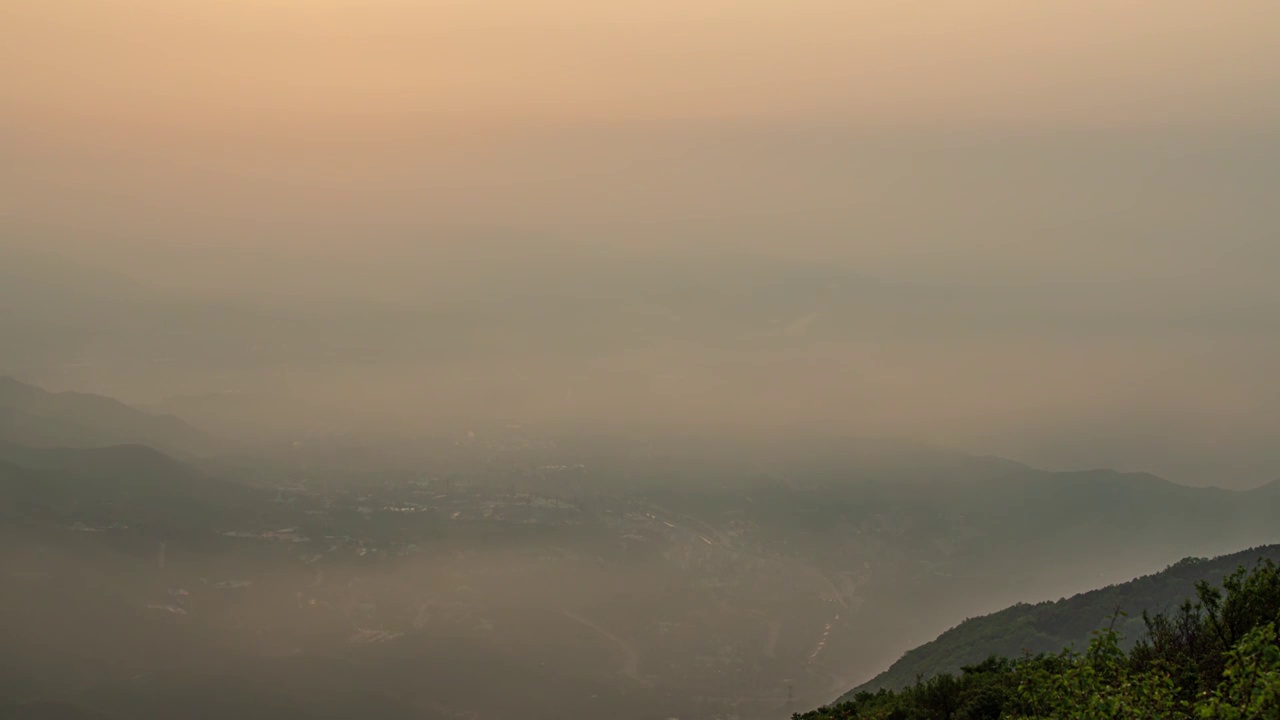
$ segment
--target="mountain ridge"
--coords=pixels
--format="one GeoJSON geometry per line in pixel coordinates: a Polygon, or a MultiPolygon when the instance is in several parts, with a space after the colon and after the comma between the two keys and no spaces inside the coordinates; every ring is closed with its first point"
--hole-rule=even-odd
{"type": "Polygon", "coordinates": [[[217,450],[218,442],[178,417],[171,415],[154,415],[107,396],[75,391],[51,392],[8,376],[0,376],[0,440],[31,447],[104,447],[120,445],[144,445],[153,447],[167,454],[189,457],[209,455],[217,450]]]}

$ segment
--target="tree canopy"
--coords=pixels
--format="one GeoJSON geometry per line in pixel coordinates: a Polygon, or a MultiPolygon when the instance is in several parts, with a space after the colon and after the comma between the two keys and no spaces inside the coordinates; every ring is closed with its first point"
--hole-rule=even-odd
{"type": "Polygon", "coordinates": [[[1266,558],[1250,569],[1242,567],[1224,579],[1220,587],[1204,581],[1197,584],[1195,601],[1189,600],[1173,612],[1143,613],[1143,635],[1132,648],[1125,651],[1117,625],[1123,617],[1118,612],[1109,626],[1096,632],[1084,652],[1072,650],[1011,658],[993,656],[956,674],[947,673],[920,681],[899,691],[859,692],[848,702],[793,716],[793,720],[1057,720],[1174,719],[1280,720],[1280,566],[1266,558]]]}

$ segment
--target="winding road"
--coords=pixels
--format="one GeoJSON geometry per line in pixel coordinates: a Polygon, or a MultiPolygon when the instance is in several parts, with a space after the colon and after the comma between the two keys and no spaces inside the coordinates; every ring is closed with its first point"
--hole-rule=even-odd
{"type": "Polygon", "coordinates": [[[592,630],[608,640],[622,652],[623,656],[622,673],[629,678],[641,684],[647,684],[645,679],[640,674],[638,669],[639,663],[639,655],[627,642],[591,621],[569,610],[562,610],[562,614],[580,624],[592,630]]]}

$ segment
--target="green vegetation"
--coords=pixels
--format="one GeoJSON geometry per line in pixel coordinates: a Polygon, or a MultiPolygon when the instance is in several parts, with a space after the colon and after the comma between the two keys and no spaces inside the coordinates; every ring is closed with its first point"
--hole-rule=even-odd
{"type": "Polygon", "coordinates": [[[1197,582],[1217,584],[1241,565],[1251,565],[1264,557],[1280,563],[1280,546],[1268,545],[1211,559],[1187,558],[1155,574],[1055,601],[1016,605],[992,614],[967,620],[930,642],[908,652],[884,672],[839,699],[847,702],[863,691],[875,692],[881,689],[900,690],[919,681],[945,673],[956,673],[966,666],[975,666],[991,655],[1011,657],[1060,651],[1065,648],[1081,651],[1088,647],[1093,632],[1108,625],[1117,611],[1128,614],[1117,619],[1115,627],[1122,639],[1121,648],[1128,650],[1144,632],[1142,614],[1164,612],[1177,607],[1196,594],[1197,582]]]}
{"type": "Polygon", "coordinates": [[[1224,579],[1221,588],[1203,580],[1196,586],[1196,601],[1187,600],[1173,612],[1143,613],[1144,634],[1127,652],[1116,626],[1123,616],[1116,614],[1110,626],[1096,632],[1084,653],[1071,650],[1010,659],[993,656],[954,675],[946,673],[899,690],[861,691],[850,701],[792,717],[796,720],[989,720],[1160,718],[1280,719],[1280,640],[1276,637],[1280,618],[1280,568],[1270,559],[1262,559],[1251,571],[1242,567],[1224,579]]]}

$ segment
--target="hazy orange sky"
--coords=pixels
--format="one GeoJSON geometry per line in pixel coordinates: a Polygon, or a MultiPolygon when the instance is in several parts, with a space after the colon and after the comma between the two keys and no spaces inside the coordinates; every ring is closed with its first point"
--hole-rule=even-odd
{"type": "MultiPolygon", "coordinates": [[[[688,371],[704,395],[680,387],[662,408],[669,416],[747,416],[747,408],[851,422],[870,414],[944,426],[932,436],[1005,438],[1038,422],[1090,438],[1073,459],[1142,463],[1227,424],[1265,439],[1280,408],[1269,379],[1277,357],[1280,253],[1280,4],[1270,0],[962,0],[729,0],[618,2],[594,0],[7,0],[0,10],[0,243],[59,252],[73,261],[175,290],[259,303],[267,295],[319,306],[336,298],[421,303],[426,296],[477,299],[518,286],[535,295],[581,281],[607,287],[635,261],[658,283],[668,267],[708,283],[752,277],[744,255],[792,261],[781,273],[837,273],[994,294],[961,320],[947,319],[945,295],[930,295],[941,315],[913,328],[910,307],[872,307],[890,340],[868,355],[791,338],[786,362],[743,351],[650,347],[589,362],[657,377],[688,371]],[[1128,426],[1161,449],[1139,458],[1093,451],[1128,426]],[[1017,331],[991,331],[1009,306],[1021,317],[1017,331]],[[855,376],[875,399],[843,402],[855,376]],[[1187,431],[1165,437],[1168,408],[1187,431]]],[[[466,372],[495,363],[476,387],[510,386],[513,407],[565,395],[563,341],[588,341],[588,330],[528,349],[461,364],[466,372]],[[528,379],[504,365],[546,351],[545,366],[528,379]]],[[[325,368],[312,385],[398,401],[421,366],[325,368]]],[[[658,403],[641,382],[600,379],[602,416],[658,403]]],[[[147,397],[150,370],[125,395],[147,397]]]]}
{"type": "MultiPolygon", "coordinates": [[[[1221,213],[1255,227],[1254,198],[1280,126],[1280,4],[1259,1],[1206,4],[1197,0],[1030,2],[1025,0],[967,0],[940,4],[904,0],[704,0],[609,3],[596,0],[18,0],[0,5],[0,209],[11,236],[44,245],[358,248],[435,226],[498,222],[528,235],[564,234],[566,225],[596,241],[733,243],[768,252],[816,252],[870,262],[900,255],[908,270],[978,255],[990,262],[1025,254],[1025,232],[1068,216],[1140,215],[1197,200],[1204,182],[1221,213]]],[[[1034,256],[1058,267],[1083,238],[1044,236],[1034,256]]],[[[1130,258],[1123,272],[1138,272],[1152,247],[1100,239],[1102,248],[1130,258]]],[[[1203,252],[1171,251],[1182,270],[1204,264],[1203,252]]]]}
{"type": "Polygon", "coordinates": [[[7,78],[0,91],[8,122],[74,134],[88,131],[293,140],[351,133],[419,133],[426,127],[457,131],[542,125],[625,124],[761,118],[859,124],[977,124],[1071,126],[1161,125],[1264,126],[1280,119],[1280,94],[1275,91],[1280,60],[1280,6],[1262,0],[1207,4],[1191,0],[1036,2],[1001,0],[931,3],[906,0],[719,0],[638,2],[475,0],[15,0],[0,7],[0,48],[7,78]]]}

